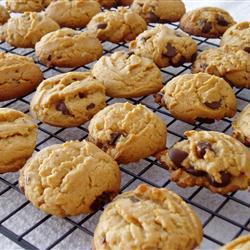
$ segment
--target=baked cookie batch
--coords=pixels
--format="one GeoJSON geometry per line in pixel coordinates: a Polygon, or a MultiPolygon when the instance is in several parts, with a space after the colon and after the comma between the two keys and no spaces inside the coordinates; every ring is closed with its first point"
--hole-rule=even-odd
{"type": "MultiPolygon", "coordinates": [[[[68,141],[63,144],[53,145],[34,153],[38,129],[30,116],[14,109],[0,108],[0,173],[20,171],[19,187],[32,204],[46,213],[62,217],[94,212],[110,201],[101,216],[94,235],[93,248],[97,250],[126,249],[183,249],[192,250],[199,246],[202,240],[202,225],[194,210],[176,194],[167,189],[150,187],[144,184],[131,191],[119,195],[121,180],[119,165],[135,162],[153,155],[170,173],[171,179],[183,188],[195,186],[205,187],[213,192],[221,194],[247,189],[250,184],[250,139],[250,105],[246,106],[236,118],[237,102],[233,87],[250,88],[250,22],[236,23],[227,11],[213,7],[205,7],[186,12],[184,3],[180,0],[62,0],[58,1],[42,0],[6,0],[6,8],[0,5],[0,41],[6,42],[15,47],[35,49],[35,54],[39,61],[48,67],[80,67],[95,61],[90,71],[64,73],[45,79],[38,65],[30,58],[13,54],[0,52],[0,102],[24,96],[36,90],[30,104],[30,112],[32,117],[46,124],[63,128],[80,126],[88,121],[89,136],[83,141],[68,141]],[[184,140],[178,142],[170,148],[166,148],[167,128],[165,121],[142,104],[117,103],[106,106],[106,97],[123,98],[140,97],[153,94],[158,108],[165,108],[177,119],[193,124],[201,122],[212,123],[216,120],[233,117],[232,136],[213,131],[186,131],[184,140]],[[178,67],[184,63],[192,63],[192,74],[184,73],[169,80],[165,86],[160,69],[169,66],[178,67]],[[221,38],[221,47],[197,52],[197,42],[187,34],[209,38],[221,38]],[[111,54],[106,53],[101,43],[106,41],[117,43],[130,42],[129,51],[115,51],[111,54]],[[180,21],[180,27],[183,31],[170,29],[163,23],[180,21]],[[15,18],[8,12],[22,13],[15,18]],[[154,27],[148,29],[147,23],[155,23],[154,27]],[[74,28],[87,28],[82,31],[74,28]]],[[[248,249],[250,242],[249,236],[243,236],[226,245],[221,249],[248,249]]]]}

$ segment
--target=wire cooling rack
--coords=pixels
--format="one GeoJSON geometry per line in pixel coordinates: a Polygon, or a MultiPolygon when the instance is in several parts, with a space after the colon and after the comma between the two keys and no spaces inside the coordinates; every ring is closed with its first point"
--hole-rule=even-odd
{"type": "MultiPolygon", "coordinates": [[[[91,214],[61,219],[43,213],[32,206],[25,198],[18,188],[18,173],[0,174],[0,239],[1,234],[13,241],[15,247],[21,246],[26,249],[90,249],[94,230],[99,217],[103,209],[91,214]]],[[[171,182],[168,173],[152,156],[137,163],[121,166],[122,176],[122,184],[121,191],[132,189],[142,182],[158,187],[166,187],[178,193],[189,203],[198,214],[203,224],[204,237],[201,249],[215,249],[241,235],[249,233],[250,227],[250,196],[248,191],[238,191],[224,196],[212,193],[205,188],[197,187],[182,189],[171,182]]],[[[168,126],[168,147],[183,139],[183,132],[190,129],[203,130],[214,130],[231,134],[231,119],[224,119],[211,124],[207,124],[200,122],[194,125],[177,120],[165,109],[154,103],[152,95],[139,98],[119,99],[109,98],[106,103],[123,102],[128,101],[134,104],[142,103],[162,118],[168,126]]],[[[38,122],[39,128],[39,134],[36,149],[38,151],[47,146],[57,143],[62,143],[68,140],[84,140],[88,134],[88,123],[76,128],[57,128],[38,122]]],[[[38,62],[34,55],[34,49],[21,49],[12,47],[2,41],[0,45],[0,51],[33,57],[43,71],[45,79],[57,74],[73,71],[83,71],[91,69],[93,64],[73,69],[55,68],[48,68],[38,62]]],[[[8,107],[17,109],[29,114],[29,104],[33,93],[22,98],[0,103],[0,107],[8,107]]],[[[166,82],[178,75],[190,72],[191,63],[187,63],[178,68],[168,67],[161,70],[166,82]]],[[[250,102],[250,90],[244,89],[235,89],[238,102],[238,113],[250,102]]],[[[209,48],[218,47],[219,39],[205,39],[193,37],[199,45],[199,51],[209,48]]],[[[116,50],[128,50],[128,44],[122,43],[118,44],[103,42],[104,54],[110,54],[116,50]]],[[[166,24],[173,29],[178,29],[178,23],[166,24]]],[[[0,248],[5,248],[0,243],[0,248]]]]}

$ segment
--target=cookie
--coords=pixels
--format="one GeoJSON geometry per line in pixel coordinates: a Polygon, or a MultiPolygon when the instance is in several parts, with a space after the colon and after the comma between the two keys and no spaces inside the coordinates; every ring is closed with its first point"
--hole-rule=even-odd
{"type": "Polygon", "coordinates": [[[150,110],[141,104],[137,105],[133,105],[129,103],[115,103],[105,108],[95,115],[90,122],[89,127],[89,135],[88,139],[110,155],[119,163],[127,164],[131,162],[135,162],[152,155],[162,150],[166,144],[166,135],[167,131],[165,123],[155,114],[150,110]]]}
{"type": "Polygon", "coordinates": [[[193,73],[204,72],[224,78],[227,81],[232,85],[241,88],[241,87],[246,88],[250,88],[250,54],[243,50],[236,47],[225,45],[225,46],[218,48],[205,50],[198,55],[195,62],[193,63],[192,70],[193,73]]]}
{"type": "Polygon", "coordinates": [[[241,112],[239,116],[233,121],[232,126],[233,132],[233,136],[244,144],[248,146],[250,146],[250,104],[248,104],[241,112]]]}
{"type": "Polygon", "coordinates": [[[108,155],[102,151],[92,143],[85,141],[70,141],[63,144],[53,145],[42,150],[31,158],[20,172],[19,184],[28,200],[36,207],[49,214],[64,217],[77,215],[94,211],[98,209],[111,200],[119,192],[120,184],[120,171],[116,162],[108,155]]]}
{"type": "Polygon", "coordinates": [[[168,250],[181,249],[190,250],[195,249],[202,242],[202,226],[198,217],[192,208],[175,193],[167,189],[150,187],[142,183],[134,190],[122,194],[116,197],[115,200],[106,207],[100,218],[94,234],[94,249],[110,250],[121,249],[155,249],[168,250]]]}
{"type": "Polygon", "coordinates": [[[94,66],[92,72],[95,77],[99,80],[103,82],[105,86],[107,95],[113,97],[124,97],[126,98],[143,96],[158,92],[163,86],[163,78],[159,69],[152,60],[144,57],[140,57],[123,51],[115,52],[109,56],[103,56],[94,66]]]}
{"type": "Polygon", "coordinates": [[[23,13],[24,12],[39,12],[43,10],[49,5],[52,0],[6,0],[6,6],[10,11],[15,12],[23,13]]]}
{"type": "Polygon", "coordinates": [[[34,117],[46,123],[60,127],[75,127],[80,125],[91,119],[93,115],[106,106],[105,89],[102,82],[94,78],[90,71],[84,72],[71,72],[54,76],[43,81],[39,86],[31,102],[31,112],[34,117]]]}
{"type": "Polygon", "coordinates": [[[61,1],[56,1],[51,3],[47,8],[45,12],[47,16],[56,21],[59,25],[63,27],[78,28],[85,27],[94,15],[101,11],[101,10],[100,6],[98,2],[94,0],[87,0],[89,1],[81,0],[74,1],[68,0],[59,0],[61,1]]]}
{"type": "Polygon", "coordinates": [[[242,22],[234,25],[227,30],[222,37],[220,45],[222,46],[226,44],[229,45],[236,46],[244,50],[249,53],[250,53],[250,22],[242,22]]]}
{"type": "Polygon", "coordinates": [[[7,21],[10,17],[10,16],[7,10],[1,5],[0,6],[0,25],[2,25],[7,22],[7,21]]]}
{"type": "Polygon", "coordinates": [[[172,180],[182,187],[202,186],[207,188],[214,192],[224,194],[242,189],[247,189],[250,184],[250,150],[237,140],[230,136],[222,133],[211,131],[187,131],[183,134],[188,137],[185,141],[177,142],[171,149],[161,152],[157,157],[164,167],[165,167],[170,171],[172,180]]]}
{"type": "Polygon", "coordinates": [[[55,66],[60,67],[79,67],[94,61],[101,57],[103,49],[102,45],[98,39],[93,35],[86,32],[77,31],[69,28],[63,28],[45,35],[35,46],[35,51],[36,55],[42,63],[49,67],[55,66]]]}
{"type": "Polygon", "coordinates": [[[222,250],[249,250],[250,248],[250,234],[246,235],[244,235],[239,237],[235,239],[231,242],[225,245],[221,248],[219,249],[222,250]]]}
{"type": "Polygon", "coordinates": [[[29,93],[34,90],[43,79],[43,75],[39,67],[34,62],[31,58],[23,56],[7,53],[0,52],[0,101],[3,101],[23,96],[29,93]]]}
{"type": "Polygon", "coordinates": [[[155,101],[170,111],[171,114],[177,119],[191,123],[195,123],[196,121],[211,122],[215,120],[219,120],[225,117],[232,117],[235,115],[237,106],[235,94],[229,84],[221,78],[204,73],[199,73],[197,74],[186,74],[178,76],[169,81],[163,89],[159,93],[155,95],[155,101]]]}
{"type": "Polygon", "coordinates": [[[32,121],[31,117],[19,111],[13,109],[7,108],[0,108],[0,150],[1,154],[0,161],[0,173],[13,172],[17,171],[24,166],[25,163],[32,154],[34,150],[36,144],[37,132],[37,127],[32,121]]]}
{"type": "Polygon", "coordinates": [[[41,13],[31,12],[27,12],[17,17],[13,17],[9,19],[6,25],[5,32],[5,41],[11,45],[15,47],[29,48],[33,48],[38,41],[46,34],[50,32],[54,31],[60,28],[58,24],[54,21],[48,17],[41,13]]]}
{"type": "Polygon", "coordinates": [[[127,6],[132,4],[133,0],[97,0],[103,7],[108,8],[119,6],[121,5],[122,6],[127,6]]]}
{"type": "Polygon", "coordinates": [[[183,64],[183,63],[193,61],[195,58],[197,50],[197,45],[195,41],[191,37],[187,35],[182,32],[173,30],[161,24],[153,28],[145,31],[141,34],[133,41],[130,44],[130,50],[137,55],[147,57],[151,59],[160,67],[165,67],[171,65],[177,67],[183,64]]]}
{"type": "Polygon", "coordinates": [[[87,26],[88,31],[94,34],[102,41],[110,41],[116,43],[130,41],[136,38],[142,32],[147,29],[147,25],[143,18],[133,11],[129,9],[123,7],[119,7],[116,11],[111,11],[107,10],[98,14],[94,16],[87,26]]]}
{"type": "Polygon", "coordinates": [[[185,12],[185,7],[184,3],[180,0],[134,0],[132,6],[131,4],[131,9],[137,12],[149,23],[159,23],[174,22],[179,21],[185,12]]]}
{"type": "Polygon", "coordinates": [[[180,21],[180,28],[187,33],[192,35],[204,37],[209,38],[218,38],[223,35],[224,32],[230,27],[235,24],[235,22],[228,12],[220,8],[212,7],[205,7],[201,8],[195,9],[184,14],[180,21]]]}

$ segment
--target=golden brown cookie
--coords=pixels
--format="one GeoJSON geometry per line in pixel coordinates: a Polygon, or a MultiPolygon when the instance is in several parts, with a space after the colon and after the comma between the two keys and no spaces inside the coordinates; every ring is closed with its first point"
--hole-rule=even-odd
{"type": "Polygon", "coordinates": [[[4,7],[5,6],[0,5],[0,25],[2,25],[7,22],[7,21],[10,17],[9,13],[8,12],[4,7]]]}
{"type": "Polygon", "coordinates": [[[53,145],[42,150],[31,158],[26,164],[20,173],[19,185],[24,192],[28,200],[36,207],[47,213],[61,217],[70,216],[86,213],[97,210],[112,199],[119,192],[120,186],[120,171],[116,162],[107,154],[102,151],[92,143],[85,141],[70,141],[63,144],[53,145]]]}
{"type": "Polygon", "coordinates": [[[250,88],[250,54],[243,50],[238,48],[239,47],[225,45],[225,46],[218,48],[205,50],[200,53],[193,64],[192,69],[192,73],[204,72],[224,78],[227,81],[232,85],[237,87],[250,88]]]}
{"type": "Polygon", "coordinates": [[[133,0],[97,0],[103,7],[108,8],[119,6],[121,5],[122,6],[127,6],[132,4],[133,0]]]}
{"type": "Polygon", "coordinates": [[[92,62],[101,57],[103,49],[102,45],[98,39],[92,34],[85,32],[78,31],[71,29],[67,28],[63,28],[56,31],[50,33],[42,37],[42,39],[36,44],[35,49],[36,55],[42,63],[49,67],[55,66],[62,67],[75,67],[82,66],[91,62],[92,62]]]}
{"type": "Polygon", "coordinates": [[[10,18],[6,24],[4,35],[5,41],[11,45],[16,47],[29,48],[33,48],[38,41],[46,34],[50,32],[54,31],[60,28],[58,24],[54,21],[48,17],[41,13],[31,12],[27,12],[19,16],[10,18]]]}
{"type": "Polygon", "coordinates": [[[163,78],[159,69],[152,60],[144,57],[140,57],[133,54],[122,51],[117,51],[119,52],[115,52],[109,56],[103,56],[94,66],[92,71],[94,76],[98,79],[104,83],[106,90],[106,95],[113,97],[127,97],[125,98],[133,97],[137,97],[147,95],[158,92],[163,86],[163,78]]]}
{"type": "Polygon", "coordinates": [[[183,15],[180,22],[180,28],[187,33],[192,35],[204,37],[209,38],[217,38],[221,36],[228,28],[235,24],[235,22],[228,12],[220,8],[214,7],[203,7],[196,9],[192,10],[183,15]]]}
{"type": "Polygon", "coordinates": [[[174,117],[187,122],[194,123],[199,120],[213,122],[214,119],[219,120],[225,117],[232,117],[235,115],[237,106],[235,94],[229,84],[221,78],[204,73],[199,73],[197,74],[186,74],[178,76],[174,78],[166,84],[159,94],[155,95],[155,101],[164,107],[166,107],[174,117]]]}
{"type": "Polygon", "coordinates": [[[159,189],[142,184],[134,190],[124,193],[116,197],[114,201],[107,206],[100,218],[94,234],[94,249],[99,250],[106,250],[145,249],[175,250],[180,249],[191,250],[195,249],[202,242],[202,226],[198,217],[191,207],[186,204],[178,195],[171,191],[163,188],[159,189]]]}
{"type": "Polygon", "coordinates": [[[244,235],[239,237],[235,239],[231,242],[223,246],[220,250],[249,250],[250,248],[250,234],[246,235],[244,235]]]}
{"type": "Polygon", "coordinates": [[[106,101],[105,93],[105,89],[102,82],[94,78],[91,72],[85,71],[87,72],[71,72],[54,76],[43,81],[39,86],[31,102],[31,112],[34,117],[46,123],[60,127],[72,127],[80,125],[91,119],[93,115],[106,106],[105,99],[106,101]]]}
{"type": "Polygon", "coordinates": [[[233,133],[232,136],[239,140],[244,144],[248,146],[250,146],[250,104],[248,104],[241,112],[237,118],[236,117],[232,124],[233,133]]]}
{"type": "Polygon", "coordinates": [[[171,148],[157,155],[157,157],[164,167],[165,167],[170,171],[172,180],[182,187],[203,186],[209,189],[213,192],[224,194],[238,190],[247,189],[250,184],[250,150],[237,140],[230,136],[222,133],[211,131],[187,131],[183,134],[188,138],[185,140],[177,143],[171,148]]]}
{"type": "Polygon", "coordinates": [[[58,1],[55,1],[50,4],[45,11],[46,15],[55,21],[61,26],[63,27],[76,28],[85,27],[94,15],[95,15],[102,10],[101,9],[99,3],[95,0],[73,0],[75,1],[69,0],[62,0],[58,1]]]}
{"type": "Polygon", "coordinates": [[[105,108],[95,115],[90,122],[89,127],[89,140],[94,143],[114,158],[117,162],[126,164],[131,162],[135,162],[152,155],[164,149],[166,144],[166,136],[167,130],[164,121],[150,110],[141,104],[137,105],[133,105],[129,103],[115,103],[105,108]]]}
{"type": "Polygon", "coordinates": [[[19,111],[13,109],[5,108],[0,108],[0,150],[1,154],[0,161],[0,173],[13,172],[17,171],[22,168],[27,160],[32,154],[34,150],[36,144],[37,132],[37,126],[32,121],[31,117],[19,111]]]}
{"type": "Polygon", "coordinates": [[[180,31],[173,30],[162,24],[150,29],[145,31],[141,34],[133,41],[130,44],[130,50],[137,55],[147,57],[151,59],[160,67],[165,67],[171,65],[177,67],[183,64],[183,63],[193,61],[195,58],[197,50],[197,45],[195,41],[191,37],[180,31]]]}
{"type": "Polygon", "coordinates": [[[23,56],[7,53],[0,52],[0,101],[3,101],[23,96],[29,93],[34,90],[43,79],[43,75],[39,67],[34,62],[31,58],[23,56]]]}
{"type": "Polygon", "coordinates": [[[90,32],[95,34],[100,40],[105,41],[110,41],[116,43],[121,42],[130,41],[136,38],[136,36],[143,32],[143,31],[147,29],[147,25],[143,18],[135,12],[130,9],[122,7],[120,7],[114,11],[107,10],[98,14],[94,16],[87,26],[87,28],[90,32]]]}
{"type": "Polygon", "coordinates": [[[134,0],[132,6],[131,4],[131,9],[137,12],[149,23],[157,23],[174,22],[179,21],[185,12],[185,7],[184,3],[180,0],[134,0]]]}
{"type": "Polygon", "coordinates": [[[6,0],[6,6],[10,11],[15,12],[21,12],[19,13],[28,12],[39,12],[46,8],[49,5],[52,0],[6,0]]]}
{"type": "Polygon", "coordinates": [[[234,25],[227,30],[222,37],[220,45],[222,46],[227,44],[228,45],[236,46],[244,50],[249,53],[250,53],[250,22],[242,22],[234,25]]]}

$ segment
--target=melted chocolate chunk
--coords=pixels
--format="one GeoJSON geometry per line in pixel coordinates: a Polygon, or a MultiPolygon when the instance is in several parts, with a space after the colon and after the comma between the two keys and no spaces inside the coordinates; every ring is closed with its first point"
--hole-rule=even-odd
{"type": "Polygon", "coordinates": [[[79,94],[79,98],[81,98],[81,99],[86,97],[87,95],[83,93],[79,93],[78,96],[79,94]]]}
{"type": "Polygon", "coordinates": [[[147,18],[148,22],[153,22],[151,23],[158,22],[159,18],[155,13],[151,12],[150,11],[147,15],[146,20],[147,18]]]}
{"type": "Polygon", "coordinates": [[[107,26],[107,24],[105,23],[101,23],[97,25],[97,29],[105,29],[107,26]]]}
{"type": "Polygon", "coordinates": [[[217,23],[221,26],[228,26],[229,23],[227,22],[223,16],[219,15],[217,18],[217,23]]]}
{"type": "Polygon", "coordinates": [[[244,50],[245,51],[248,53],[250,53],[250,47],[245,47],[244,50]]]}
{"type": "Polygon", "coordinates": [[[154,94],[155,102],[161,105],[162,105],[162,102],[163,94],[159,92],[160,93],[154,94]]]}
{"type": "Polygon", "coordinates": [[[203,33],[209,33],[212,28],[212,25],[210,21],[209,23],[206,19],[202,19],[199,24],[203,33]]]}
{"type": "Polygon", "coordinates": [[[207,118],[203,118],[199,117],[195,119],[198,121],[204,123],[208,123],[209,124],[214,123],[215,120],[213,119],[207,118]]]}
{"type": "Polygon", "coordinates": [[[93,103],[89,103],[91,104],[87,105],[86,109],[89,110],[95,108],[95,104],[93,103]]]}
{"type": "Polygon", "coordinates": [[[50,54],[47,58],[48,61],[50,61],[52,57],[50,54]]]}
{"type": "Polygon", "coordinates": [[[196,147],[197,156],[201,159],[203,159],[205,154],[206,154],[206,150],[208,150],[213,151],[212,146],[210,143],[206,142],[199,142],[196,147]]]}
{"type": "Polygon", "coordinates": [[[19,184],[19,188],[22,193],[25,194],[25,191],[24,186],[20,186],[19,184]]]}
{"type": "Polygon", "coordinates": [[[131,197],[127,197],[134,203],[136,203],[140,201],[140,199],[138,199],[138,198],[134,196],[129,196],[131,197]]]}
{"type": "Polygon", "coordinates": [[[192,167],[183,169],[188,173],[191,174],[191,175],[199,177],[205,176],[208,174],[204,171],[200,170],[196,170],[192,167]]]}
{"type": "Polygon", "coordinates": [[[228,185],[230,183],[231,179],[231,174],[223,171],[220,172],[221,178],[221,183],[215,181],[214,177],[210,175],[208,175],[208,181],[212,186],[217,187],[224,187],[228,185]]]}
{"type": "Polygon", "coordinates": [[[129,56],[134,55],[134,52],[130,51],[129,53],[128,51],[128,56],[131,57],[129,56]]]}
{"type": "Polygon", "coordinates": [[[208,66],[208,64],[206,63],[201,63],[201,65],[200,66],[203,71],[205,71],[208,66]]]}
{"type": "Polygon", "coordinates": [[[95,201],[91,204],[91,207],[90,205],[91,210],[95,211],[99,209],[105,205],[107,203],[111,201],[112,197],[112,192],[103,192],[102,194],[97,197],[96,197],[95,201]]]}
{"type": "Polygon", "coordinates": [[[71,115],[69,110],[68,109],[66,105],[63,101],[61,101],[56,104],[56,109],[57,111],[61,111],[63,114],[64,115],[71,115]]]}
{"type": "Polygon", "coordinates": [[[188,157],[188,153],[179,149],[177,149],[173,148],[168,151],[168,153],[169,157],[176,167],[182,168],[181,167],[183,166],[181,165],[183,161],[184,160],[188,157]]]}
{"type": "Polygon", "coordinates": [[[123,134],[119,132],[115,132],[110,135],[111,139],[110,141],[110,145],[116,145],[117,142],[122,135],[123,134]]]}
{"type": "Polygon", "coordinates": [[[167,51],[168,52],[164,53],[165,56],[170,57],[174,57],[177,53],[177,52],[176,48],[169,43],[168,43],[166,47],[167,51]]]}
{"type": "Polygon", "coordinates": [[[220,108],[221,104],[221,101],[217,101],[213,102],[210,102],[212,103],[206,102],[205,101],[205,105],[210,108],[212,109],[216,109],[220,108]]]}

